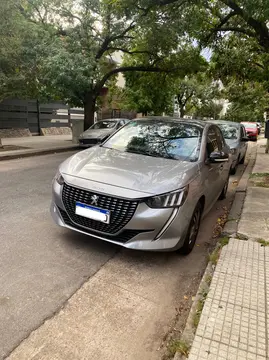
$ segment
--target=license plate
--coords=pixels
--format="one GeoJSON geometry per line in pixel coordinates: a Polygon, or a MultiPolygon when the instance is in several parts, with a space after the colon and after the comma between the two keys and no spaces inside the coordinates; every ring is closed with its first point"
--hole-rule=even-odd
{"type": "Polygon", "coordinates": [[[90,219],[102,222],[108,224],[109,224],[110,220],[110,212],[111,211],[98,208],[88,205],[78,202],[76,202],[76,206],[75,213],[78,215],[89,218],[90,219]]]}

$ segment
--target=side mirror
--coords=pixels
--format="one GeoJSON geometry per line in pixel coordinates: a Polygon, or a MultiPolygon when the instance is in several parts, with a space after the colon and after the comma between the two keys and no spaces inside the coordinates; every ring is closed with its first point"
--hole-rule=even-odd
{"type": "Polygon", "coordinates": [[[222,152],[212,152],[209,157],[209,163],[215,163],[224,162],[228,162],[229,160],[229,154],[222,152]]]}
{"type": "Polygon", "coordinates": [[[241,142],[248,142],[249,140],[249,138],[247,137],[242,137],[241,140],[241,142]]]}

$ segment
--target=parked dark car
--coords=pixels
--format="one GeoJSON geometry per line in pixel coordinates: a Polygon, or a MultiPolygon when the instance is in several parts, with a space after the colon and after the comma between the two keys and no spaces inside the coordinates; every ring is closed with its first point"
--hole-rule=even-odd
{"type": "Polygon", "coordinates": [[[80,147],[86,148],[89,147],[99,144],[109,137],[112,134],[118,129],[130,121],[127,119],[118,118],[120,119],[108,119],[100,121],[97,122],[88,129],[81,134],[79,138],[79,143],[80,147]]]}
{"type": "Polygon", "coordinates": [[[236,172],[238,165],[244,163],[247,149],[248,145],[247,143],[248,139],[245,128],[242,124],[234,122],[228,121],[223,121],[220,120],[212,122],[219,126],[223,134],[224,138],[226,142],[229,146],[231,150],[232,156],[232,162],[231,173],[233,176],[236,172]]]}

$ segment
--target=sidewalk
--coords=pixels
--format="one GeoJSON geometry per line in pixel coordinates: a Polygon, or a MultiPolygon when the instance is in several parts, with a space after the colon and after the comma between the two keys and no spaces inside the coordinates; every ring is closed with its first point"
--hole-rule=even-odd
{"type": "Polygon", "coordinates": [[[2,145],[7,146],[16,146],[24,148],[24,149],[5,151],[0,151],[0,161],[5,160],[36,155],[40,155],[50,153],[65,151],[70,151],[77,148],[78,146],[72,143],[72,135],[53,135],[49,136],[39,136],[12,138],[2,138],[2,145]]]}
{"type": "MultiPolygon", "coordinates": [[[[269,241],[269,188],[249,186],[247,192],[242,214],[238,229],[241,239],[245,238],[248,240],[230,239],[229,244],[223,248],[213,276],[209,292],[206,299],[189,357],[189,360],[265,360],[269,358],[269,344],[268,340],[269,328],[269,271],[265,268],[269,267],[269,248],[265,242],[262,246],[261,242],[269,241]]],[[[260,174],[269,173],[269,155],[264,154],[264,140],[260,140],[258,144],[257,157],[252,173],[260,174]]]]}

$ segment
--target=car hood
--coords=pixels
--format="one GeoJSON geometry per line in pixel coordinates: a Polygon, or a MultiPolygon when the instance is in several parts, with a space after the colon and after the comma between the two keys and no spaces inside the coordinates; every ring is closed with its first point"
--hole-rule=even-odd
{"type": "Polygon", "coordinates": [[[239,147],[238,146],[238,141],[234,139],[225,139],[225,140],[227,144],[231,149],[239,147]]]}
{"type": "Polygon", "coordinates": [[[113,129],[89,129],[83,132],[81,135],[82,138],[98,138],[102,139],[102,138],[111,134],[115,131],[114,127],[113,129]]]}
{"type": "Polygon", "coordinates": [[[89,180],[88,184],[90,189],[90,183],[96,182],[98,183],[148,194],[160,194],[175,190],[186,185],[197,176],[199,167],[197,163],[194,163],[146,156],[137,154],[122,152],[115,150],[102,147],[95,147],[77,153],[60,165],[60,172],[66,176],[67,181],[74,184],[78,184],[75,178],[89,180]]]}

